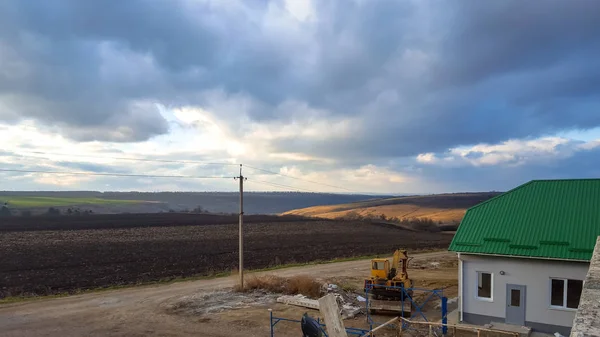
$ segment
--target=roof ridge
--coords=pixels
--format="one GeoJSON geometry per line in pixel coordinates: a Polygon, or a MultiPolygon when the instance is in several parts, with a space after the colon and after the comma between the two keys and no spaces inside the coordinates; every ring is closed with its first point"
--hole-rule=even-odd
{"type": "Polygon", "coordinates": [[[563,181],[600,181],[600,178],[570,178],[560,179],[556,178],[558,179],[536,179],[531,181],[544,182],[563,181]]]}
{"type": "Polygon", "coordinates": [[[467,209],[463,218],[464,219],[469,211],[476,208],[481,206],[498,199],[510,193],[525,187],[528,185],[532,184],[532,183],[540,181],[541,180],[530,180],[530,181],[520,185],[503,193],[499,195],[482,202],[467,209]]]}
{"type": "Polygon", "coordinates": [[[500,198],[504,196],[509,193],[513,192],[522,188],[528,185],[538,182],[545,182],[568,181],[600,181],[600,178],[568,178],[564,179],[534,179],[527,182],[505,192],[501,193],[501,194],[471,207],[466,210],[465,215],[466,217],[466,213],[470,210],[478,207],[500,198]]]}

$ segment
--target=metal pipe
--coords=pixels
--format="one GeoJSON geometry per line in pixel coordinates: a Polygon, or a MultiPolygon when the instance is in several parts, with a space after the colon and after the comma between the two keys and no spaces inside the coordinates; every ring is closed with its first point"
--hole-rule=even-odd
{"type": "Polygon", "coordinates": [[[270,327],[271,337],[274,337],[274,329],[273,318],[273,314],[272,309],[269,309],[270,317],[270,324],[271,322],[270,327]]]}
{"type": "Polygon", "coordinates": [[[463,304],[464,300],[463,299],[464,296],[463,291],[464,286],[463,267],[463,261],[461,257],[461,253],[458,253],[459,267],[459,315],[459,321],[463,323],[463,310],[464,312],[463,304]]]}

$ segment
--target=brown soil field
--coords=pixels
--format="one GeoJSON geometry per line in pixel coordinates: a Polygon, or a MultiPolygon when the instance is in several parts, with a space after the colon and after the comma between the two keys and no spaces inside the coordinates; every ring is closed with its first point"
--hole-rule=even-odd
{"type": "Polygon", "coordinates": [[[351,212],[355,212],[362,216],[367,216],[372,215],[377,216],[384,214],[389,218],[393,217],[404,218],[429,218],[436,222],[449,223],[461,221],[467,209],[493,197],[499,194],[495,192],[483,192],[481,193],[443,194],[424,196],[412,196],[372,200],[368,201],[344,204],[324,206],[317,206],[289,211],[284,213],[286,215],[294,215],[332,219],[344,217],[351,212]]]}
{"type": "MultiPolygon", "coordinates": [[[[76,290],[142,283],[194,276],[209,275],[235,269],[237,265],[238,235],[237,224],[226,217],[213,217],[211,222],[207,216],[174,214],[126,215],[66,217],[36,217],[5,220],[0,226],[0,296],[42,295],[76,291],[76,290]]],[[[245,233],[245,268],[258,269],[283,264],[298,263],[375,254],[388,254],[398,248],[417,249],[446,248],[453,236],[437,233],[412,232],[397,228],[357,222],[300,220],[296,218],[248,217],[245,233]]]]}

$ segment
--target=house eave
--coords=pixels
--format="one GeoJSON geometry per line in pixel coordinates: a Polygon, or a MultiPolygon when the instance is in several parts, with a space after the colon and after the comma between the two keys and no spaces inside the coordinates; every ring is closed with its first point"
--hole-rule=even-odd
{"type": "Polygon", "coordinates": [[[572,259],[557,258],[549,257],[536,257],[532,256],[510,255],[499,254],[485,253],[480,253],[468,252],[454,251],[457,253],[463,255],[472,255],[491,256],[498,257],[519,258],[526,259],[549,260],[557,261],[578,262],[585,262],[589,264],[590,260],[572,259]]]}

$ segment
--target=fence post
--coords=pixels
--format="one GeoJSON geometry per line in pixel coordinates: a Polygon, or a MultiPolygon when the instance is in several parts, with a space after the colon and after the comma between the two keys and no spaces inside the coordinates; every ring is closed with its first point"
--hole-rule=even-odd
{"type": "Polygon", "coordinates": [[[274,331],[273,318],[273,314],[272,309],[268,309],[268,310],[270,314],[270,329],[271,335],[269,336],[274,337],[274,331]]]}
{"type": "MultiPolygon", "coordinates": [[[[405,296],[404,296],[406,291],[403,285],[401,288],[401,317],[404,317],[404,306],[405,296]]],[[[411,303],[411,307],[412,309],[412,305],[411,303]]],[[[412,311],[411,314],[412,316],[412,311]]]]}
{"type": "Polygon", "coordinates": [[[369,290],[368,286],[365,286],[365,304],[366,320],[368,324],[369,322],[370,311],[369,306],[369,290]]]}
{"type": "Polygon", "coordinates": [[[446,335],[447,333],[448,328],[447,327],[448,322],[447,315],[447,297],[442,297],[442,325],[443,323],[442,331],[443,335],[446,335]]]}

